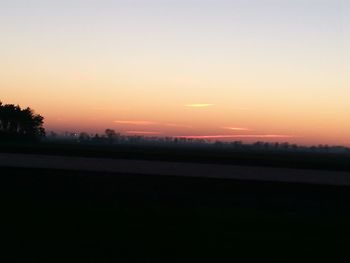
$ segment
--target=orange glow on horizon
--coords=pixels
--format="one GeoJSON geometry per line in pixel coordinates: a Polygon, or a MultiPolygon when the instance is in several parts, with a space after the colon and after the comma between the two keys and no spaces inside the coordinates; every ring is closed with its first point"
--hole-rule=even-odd
{"type": "Polygon", "coordinates": [[[221,128],[235,131],[253,131],[251,129],[239,127],[223,127],[221,128]]]}
{"type": "Polygon", "coordinates": [[[214,106],[214,104],[186,104],[185,107],[196,108],[204,108],[214,106]]]}
{"type": "Polygon", "coordinates": [[[238,138],[252,138],[257,139],[261,138],[266,139],[274,139],[291,138],[295,138],[295,136],[291,135],[275,135],[271,134],[257,135],[248,135],[241,134],[237,135],[206,135],[186,136],[173,136],[179,138],[199,139],[219,139],[238,138]]]}
{"type": "Polygon", "coordinates": [[[115,122],[113,123],[122,124],[138,125],[152,125],[156,124],[156,122],[148,121],[139,121],[123,120],[116,120],[112,122],[115,122]]]}
{"type": "Polygon", "coordinates": [[[160,135],[161,133],[162,132],[152,131],[126,131],[125,133],[129,134],[142,135],[160,135]]]}
{"type": "Polygon", "coordinates": [[[69,0],[51,1],[24,1],[25,5],[10,1],[0,1],[0,25],[2,37],[0,44],[0,99],[3,103],[18,104],[23,108],[30,107],[45,118],[44,123],[46,131],[104,133],[105,129],[112,129],[122,134],[136,134],[168,136],[187,135],[182,137],[248,141],[259,140],[285,140],[292,143],[312,145],[324,144],[335,145],[348,145],[350,140],[350,48],[350,36],[345,28],[350,28],[350,1],[311,1],[307,0],[261,1],[190,1],[186,0],[168,1],[161,0],[143,1],[73,1],[69,0]]]}

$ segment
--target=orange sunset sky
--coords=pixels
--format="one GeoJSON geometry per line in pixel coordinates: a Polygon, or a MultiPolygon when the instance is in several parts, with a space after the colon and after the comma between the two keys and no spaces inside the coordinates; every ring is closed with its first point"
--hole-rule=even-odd
{"type": "Polygon", "coordinates": [[[124,134],[136,134],[164,136],[182,136],[249,141],[285,141],[302,144],[336,144],[350,146],[350,0],[269,0],[233,1],[217,0],[141,0],[137,1],[115,0],[63,0],[59,1],[45,0],[0,0],[0,101],[17,104],[23,107],[29,106],[45,117],[46,130],[102,132],[108,127],[124,134]]]}

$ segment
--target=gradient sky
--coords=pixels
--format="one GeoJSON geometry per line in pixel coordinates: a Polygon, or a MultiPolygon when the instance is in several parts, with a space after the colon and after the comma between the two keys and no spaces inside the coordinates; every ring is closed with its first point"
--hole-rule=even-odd
{"type": "Polygon", "coordinates": [[[350,1],[338,0],[138,0],[0,0],[0,99],[5,103],[13,103],[31,107],[44,116],[47,130],[102,132],[106,127],[129,134],[220,137],[246,141],[287,141],[305,144],[335,144],[350,145],[350,1]]]}

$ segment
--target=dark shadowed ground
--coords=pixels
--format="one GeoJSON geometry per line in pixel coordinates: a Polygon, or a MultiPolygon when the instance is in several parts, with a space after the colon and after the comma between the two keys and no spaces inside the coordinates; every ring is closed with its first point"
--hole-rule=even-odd
{"type": "Polygon", "coordinates": [[[198,260],[230,258],[243,254],[247,258],[268,253],[275,255],[282,249],[291,255],[318,249],[327,244],[328,250],[332,244],[348,244],[350,229],[350,202],[349,187],[306,184],[266,182],[208,178],[193,178],[174,176],[126,174],[19,168],[1,168],[1,232],[6,244],[1,247],[7,253],[1,253],[4,259],[20,261],[30,260],[52,262],[73,261],[89,262],[118,261],[127,262],[131,260],[145,262],[161,261],[182,262],[187,259],[198,260]],[[279,244],[271,250],[270,243],[279,244]]]}
{"type": "Polygon", "coordinates": [[[104,158],[131,159],[157,161],[167,161],[204,163],[237,165],[252,166],[259,166],[293,168],[337,171],[350,171],[350,153],[345,153],[338,154],[334,153],[310,152],[277,151],[269,150],[256,150],[234,149],[218,147],[214,147],[209,145],[199,146],[190,146],[144,145],[89,145],[74,143],[69,144],[65,143],[48,143],[0,142],[0,152],[7,153],[16,153],[37,154],[67,156],[74,156],[104,158]]]}
{"type": "Polygon", "coordinates": [[[252,258],[260,260],[267,256],[276,256],[279,262],[307,260],[299,254],[307,253],[312,262],[329,254],[333,263],[338,255],[346,256],[350,239],[350,187],[347,183],[350,166],[349,155],[307,153],[239,152],[222,150],[144,147],[105,147],[70,145],[3,144],[0,148],[1,155],[8,153],[44,154],[51,157],[38,162],[35,158],[22,159],[13,154],[9,159],[3,158],[0,167],[0,203],[1,215],[0,234],[4,242],[0,249],[0,262],[162,262],[235,261],[241,255],[246,260],[252,258]],[[144,171],[134,159],[159,163],[154,175],[150,166],[144,171]],[[240,176],[226,176],[219,178],[214,173],[223,172],[229,167],[241,172],[240,176]],[[283,182],[274,179],[281,171],[284,176],[292,171],[291,177],[298,180],[287,180],[283,182]],[[109,158],[108,162],[88,163],[81,156],[91,158],[109,158]],[[126,170],[114,169],[107,169],[109,161],[122,164],[126,170]],[[84,161],[76,167],[69,162],[70,155],[84,161]],[[323,177],[323,183],[301,180],[306,173],[313,180],[323,177]],[[197,167],[196,174],[181,177],[178,173],[192,171],[197,167]],[[166,162],[183,162],[182,166],[169,166],[166,162]],[[254,176],[245,181],[242,175],[254,176]],[[53,155],[54,165],[47,163],[53,155]],[[198,171],[202,171],[207,177],[201,177],[198,171]],[[268,180],[258,180],[261,175],[268,180]]]}

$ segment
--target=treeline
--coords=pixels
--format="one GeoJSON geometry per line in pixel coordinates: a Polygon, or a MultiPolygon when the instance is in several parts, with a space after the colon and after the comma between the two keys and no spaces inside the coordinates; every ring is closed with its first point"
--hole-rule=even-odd
{"type": "Polygon", "coordinates": [[[245,143],[241,141],[222,141],[197,138],[175,137],[144,136],[140,135],[124,135],[112,129],[106,129],[103,134],[90,134],[86,132],[77,133],[71,132],[66,132],[62,134],[58,134],[54,132],[49,132],[46,139],[49,141],[63,141],[81,144],[104,145],[134,145],[167,146],[212,147],[216,149],[222,149],[244,151],[260,151],[264,152],[268,151],[299,152],[312,152],[335,153],[350,153],[350,148],[342,146],[319,145],[311,146],[306,146],[294,144],[286,142],[269,142],[259,141],[252,143],[245,143]]]}
{"type": "Polygon", "coordinates": [[[19,105],[9,104],[4,104],[0,101],[0,140],[30,140],[28,141],[38,140],[45,136],[45,129],[43,128],[44,118],[40,115],[35,113],[32,109],[28,107],[23,110],[19,105]]]}

